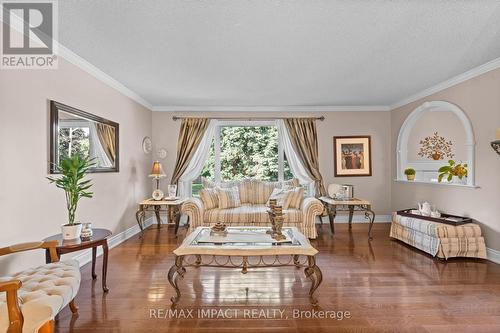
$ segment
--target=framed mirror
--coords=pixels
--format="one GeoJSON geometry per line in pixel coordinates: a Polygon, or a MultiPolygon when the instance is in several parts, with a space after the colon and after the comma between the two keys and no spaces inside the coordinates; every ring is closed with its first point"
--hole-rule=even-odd
{"type": "Polygon", "coordinates": [[[65,156],[70,156],[74,154],[80,154],[85,157],[93,158],[96,165],[89,172],[119,172],[119,124],[114,122],[69,106],[55,101],[50,101],[50,147],[49,170],[51,174],[57,173],[56,168],[61,158],[65,156]]]}

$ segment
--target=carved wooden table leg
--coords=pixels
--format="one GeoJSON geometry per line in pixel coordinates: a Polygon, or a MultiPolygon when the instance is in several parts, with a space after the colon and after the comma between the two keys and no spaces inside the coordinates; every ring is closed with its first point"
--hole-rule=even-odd
{"type": "Polygon", "coordinates": [[[372,240],[373,238],[371,233],[373,225],[375,218],[375,214],[373,210],[372,211],[371,206],[367,206],[366,209],[365,214],[365,218],[368,218],[369,220],[369,230],[368,232],[369,240],[372,240]],[[370,216],[371,214],[371,218],[370,216]]]}
{"type": "Polygon", "coordinates": [[[350,205],[349,206],[349,221],[348,219],[349,226],[349,230],[353,229],[352,228],[352,223],[354,211],[354,206],[350,205]]]}
{"type": "Polygon", "coordinates": [[[183,256],[175,256],[175,260],[174,264],[170,269],[167,276],[169,282],[176,292],[176,295],[171,298],[172,306],[175,306],[178,302],[181,296],[180,290],[178,286],[178,281],[177,281],[179,276],[183,277],[184,273],[185,273],[185,269],[182,265],[183,261],[183,256]]]}
{"type": "Polygon", "coordinates": [[[94,281],[97,277],[96,273],[95,272],[96,261],[97,251],[97,247],[92,247],[92,278],[94,281]]]}
{"type": "Polygon", "coordinates": [[[330,226],[332,234],[334,234],[335,233],[334,228],[334,222],[336,215],[336,206],[334,205],[329,205],[328,203],[327,208],[327,209],[329,217],[330,226]]]}
{"type": "Polygon", "coordinates": [[[104,292],[108,292],[110,290],[107,286],[107,276],[108,256],[108,245],[107,240],[104,240],[103,244],[102,242],[103,254],[102,273],[102,287],[104,292]]]}
{"type": "Polygon", "coordinates": [[[142,233],[144,228],[143,225],[143,220],[145,215],[144,206],[142,205],[140,205],[139,208],[136,213],[136,219],[139,226],[141,230],[142,233]]]}
{"type": "Polygon", "coordinates": [[[157,205],[155,205],[154,208],[155,215],[157,220],[157,228],[159,229],[161,226],[161,221],[160,214],[161,206],[157,205]]]}
{"type": "Polygon", "coordinates": [[[174,217],[175,224],[175,228],[174,232],[176,236],[179,228],[181,215],[180,208],[179,206],[175,206],[173,215],[174,217]]]}
{"type": "Polygon", "coordinates": [[[308,265],[305,269],[304,271],[307,278],[311,279],[312,283],[309,293],[310,300],[312,305],[314,306],[318,305],[318,301],[317,300],[313,295],[317,288],[318,288],[322,281],[322,273],[318,266],[316,265],[316,261],[314,256],[309,256],[308,259],[308,265]]]}

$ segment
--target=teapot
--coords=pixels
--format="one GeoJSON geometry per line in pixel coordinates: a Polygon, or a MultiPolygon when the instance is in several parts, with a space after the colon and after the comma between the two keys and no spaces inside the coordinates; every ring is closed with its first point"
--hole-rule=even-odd
{"type": "Polygon", "coordinates": [[[432,211],[431,206],[431,204],[427,202],[423,202],[425,203],[418,203],[418,209],[421,214],[421,215],[426,216],[430,216],[432,211]]]}

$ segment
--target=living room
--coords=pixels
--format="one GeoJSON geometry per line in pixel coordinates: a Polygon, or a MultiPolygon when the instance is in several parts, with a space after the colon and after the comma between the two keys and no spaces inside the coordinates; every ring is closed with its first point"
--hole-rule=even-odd
{"type": "Polygon", "coordinates": [[[386,332],[499,332],[500,322],[500,51],[500,4],[495,0],[422,2],[418,1],[261,1],[41,1],[2,1],[2,60],[0,70],[0,202],[3,230],[0,234],[0,332],[217,332],[234,329],[243,331],[386,332]]]}

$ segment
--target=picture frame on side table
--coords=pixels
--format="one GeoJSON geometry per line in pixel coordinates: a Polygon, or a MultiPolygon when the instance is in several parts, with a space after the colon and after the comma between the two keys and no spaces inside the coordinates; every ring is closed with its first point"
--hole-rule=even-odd
{"type": "Polygon", "coordinates": [[[372,161],[371,140],[371,136],[336,136],[333,138],[334,154],[334,173],[335,177],[372,176],[372,161]]]}

